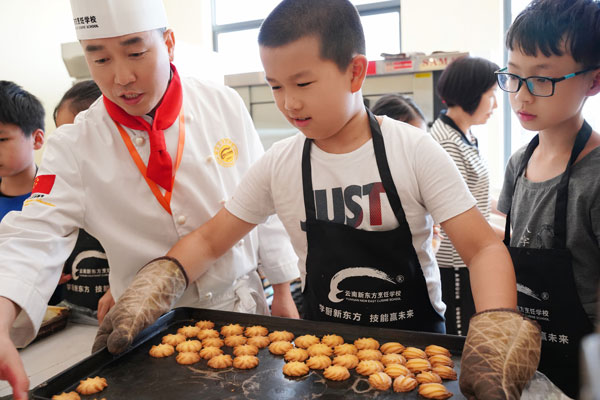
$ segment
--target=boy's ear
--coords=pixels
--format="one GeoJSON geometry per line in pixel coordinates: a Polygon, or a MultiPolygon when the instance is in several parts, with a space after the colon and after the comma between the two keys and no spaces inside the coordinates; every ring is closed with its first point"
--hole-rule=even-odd
{"type": "Polygon", "coordinates": [[[33,150],[40,150],[44,143],[44,131],[41,129],[37,129],[32,133],[33,143],[33,150]]]}
{"type": "Polygon", "coordinates": [[[593,96],[599,93],[600,93],[600,68],[593,71],[593,78],[592,85],[586,94],[586,96],[593,96]]]}
{"type": "Polygon", "coordinates": [[[354,56],[351,62],[352,76],[351,85],[351,89],[352,93],[358,92],[361,88],[366,76],[368,62],[366,56],[360,54],[355,56],[354,56]]]}
{"type": "Polygon", "coordinates": [[[163,38],[168,51],[169,57],[170,62],[173,62],[174,58],[174,54],[175,42],[174,33],[172,29],[167,29],[163,34],[163,38]]]}

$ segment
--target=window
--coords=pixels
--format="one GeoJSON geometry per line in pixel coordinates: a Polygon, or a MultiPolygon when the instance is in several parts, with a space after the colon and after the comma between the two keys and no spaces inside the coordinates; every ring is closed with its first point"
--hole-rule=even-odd
{"type": "MultiPolygon", "coordinates": [[[[262,71],[262,66],[260,62],[257,40],[258,32],[261,22],[281,0],[261,0],[257,1],[237,0],[212,0],[213,42],[214,50],[220,54],[223,60],[224,74],[262,71]]],[[[351,0],[360,13],[366,40],[367,56],[369,60],[379,59],[382,52],[400,52],[400,0],[385,1],[363,0],[351,0]]]]}

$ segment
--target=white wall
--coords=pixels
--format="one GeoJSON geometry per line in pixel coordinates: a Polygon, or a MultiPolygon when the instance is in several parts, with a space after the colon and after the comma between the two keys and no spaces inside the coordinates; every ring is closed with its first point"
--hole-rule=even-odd
{"type": "MultiPolygon", "coordinates": [[[[40,99],[46,111],[46,132],[49,136],[55,129],[52,115],[54,108],[64,93],[72,84],[61,57],[60,43],[76,41],[69,0],[0,0],[0,56],[2,60],[0,64],[0,80],[10,80],[20,85],[40,99]]],[[[176,50],[185,49],[189,51],[176,52],[175,62],[183,64],[179,69],[183,75],[201,75],[198,65],[204,62],[210,76],[217,74],[218,59],[207,50],[212,48],[212,43],[209,0],[163,0],[169,20],[170,27],[174,29],[176,38],[176,50]]],[[[35,156],[39,163],[41,157],[41,151],[35,156]]]]}
{"type": "MultiPolygon", "coordinates": [[[[401,0],[401,44],[403,53],[417,51],[428,53],[438,50],[445,51],[468,51],[472,55],[486,58],[501,66],[503,62],[503,29],[502,20],[503,0],[401,0]]],[[[489,163],[490,169],[492,190],[500,190],[504,173],[503,148],[503,131],[502,94],[498,92],[499,107],[485,126],[473,127],[473,131],[479,139],[482,153],[489,163]]]]}

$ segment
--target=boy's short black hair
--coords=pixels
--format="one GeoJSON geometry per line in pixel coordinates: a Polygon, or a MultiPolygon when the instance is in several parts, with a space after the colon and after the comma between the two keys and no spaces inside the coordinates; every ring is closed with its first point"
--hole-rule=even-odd
{"type": "Polygon", "coordinates": [[[101,96],[102,93],[96,83],[92,80],[86,80],[77,83],[67,90],[54,110],[53,117],[56,124],[56,122],[58,111],[65,102],[70,101],[69,107],[68,107],[72,114],[76,115],[80,112],[89,108],[92,103],[101,96]]]}
{"type": "Polygon", "coordinates": [[[10,81],[0,80],[0,123],[17,125],[28,138],[31,134],[38,129],[44,130],[44,124],[45,112],[41,103],[35,96],[28,92],[18,85],[10,81]]]}
{"type": "Polygon", "coordinates": [[[500,69],[498,65],[490,61],[483,58],[466,56],[455,60],[448,65],[441,75],[436,87],[437,95],[448,107],[457,106],[461,107],[466,112],[472,115],[476,110],[480,103],[483,94],[492,88],[496,83],[496,78],[494,72],[500,69]]]}
{"type": "Polygon", "coordinates": [[[259,46],[272,47],[280,47],[307,36],[316,36],[320,43],[320,55],[322,59],[333,61],[342,72],[346,69],[355,55],[366,53],[364,35],[360,17],[355,7],[347,0],[283,0],[269,15],[263,22],[258,35],[259,46]]]}
{"type": "Polygon", "coordinates": [[[561,56],[566,49],[577,63],[582,64],[584,68],[600,66],[600,1],[596,0],[534,0],[518,15],[508,30],[506,37],[506,46],[511,51],[517,49],[529,56],[536,56],[539,50],[546,57],[553,55],[561,56]]]}
{"type": "Polygon", "coordinates": [[[411,98],[398,94],[389,94],[379,98],[371,110],[376,115],[385,115],[396,120],[408,123],[416,119],[420,119],[427,123],[426,117],[421,110],[411,98]]]}

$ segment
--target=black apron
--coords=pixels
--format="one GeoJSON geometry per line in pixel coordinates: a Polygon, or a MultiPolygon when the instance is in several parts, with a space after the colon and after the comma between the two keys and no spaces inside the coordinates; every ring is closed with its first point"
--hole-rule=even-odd
{"type": "Polygon", "coordinates": [[[415,250],[412,244],[412,237],[388,164],[380,127],[374,116],[367,110],[376,160],[383,187],[399,224],[398,228],[388,231],[364,231],[342,224],[316,219],[315,200],[312,184],[310,157],[311,139],[306,139],[302,159],[302,172],[308,248],[306,262],[306,281],[303,293],[305,314],[307,319],[391,328],[445,333],[444,318],[434,310],[429,298],[426,282],[415,250]]]}
{"type": "MultiPolygon", "coordinates": [[[[542,332],[542,350],[539,370],[549,377],[564,393],[571,397],[577,397],[579,382],[579,351],[581,339],[586,335],[593,332],[593,325],[584,310],[576,289],[573,273],[571,252],[566,246],[566,238],[568,187],[572,166],[584,147],[591,134],[591,127],[585,122],[578,132],[567,167],[557,187],[556,204],[555,208],[553,249],[510,247],[510,208],[507,214],[504,242],[508,247],[514,265],[518,290],[518,307],[525,316],[535,320],[540,324],[542,332]]],[[[512,196],[519,178],[523,173],[534,150],[540,142],[537,134],[529,144],[525,152],[515,179],[512,196]]]]}

